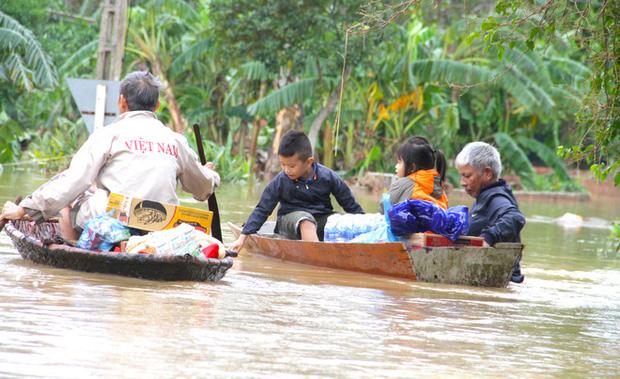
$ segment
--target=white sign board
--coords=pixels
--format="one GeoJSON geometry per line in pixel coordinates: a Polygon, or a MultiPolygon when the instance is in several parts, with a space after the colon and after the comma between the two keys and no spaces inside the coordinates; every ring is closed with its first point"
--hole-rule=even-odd
{"type": "Polygon", "coordinates": [[[118,101],[120,85],[120,81],[106,80],[97,80],[85,79],[67,78],[67,82],[75,102],[90,134],[95,129],[96,117],[97,116],[98,125],[108,125],[114,122],[118,115],[118,101]]]}

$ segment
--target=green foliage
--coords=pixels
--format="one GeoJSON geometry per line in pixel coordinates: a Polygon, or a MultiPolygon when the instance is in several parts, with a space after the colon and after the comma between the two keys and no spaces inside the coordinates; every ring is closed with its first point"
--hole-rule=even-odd
{"type": "Polygon", "coordinates": [[[512,137],[505,133],[499,132],[494,135],[495,141],[501,154],[503,163],[520,177],[526,188],[532,189],[534,186],[534,178],[536,174],[532,165],[526,154],[512,137]]]}
{"type": "Polygon", "coordinates": [[[372,163],[376,162],[381,160],[382,156],[381,148],[379,146],[375,145],[369,152],[367,156],[363,160],[359,162],[355,168],[355,170],[358,174],[358,179],[366,171],[368,170],[372,163]]]}
{"type": "MultiPolygon", "coordinates": [[[[563,162],[552,153],[558,148],[568,158],[585,159],[601,177],[609,176],[620,182],[617,159],[620,141],[613,79],[618,71],[614,60],[601,64],[617,41],[598,32],[614,30],[617,4],[608,4],[603,12],[600,4],[555,2],[544,5],[518,0],[501,0],[495,3],[417,2],[409,8],[398,7],[405,2],[277,0],[201,1],[144,0],[132,3],[125,71],[146,67],[156,72],[169,85],[162,99],[161,120],[171,122],[175,105],[187,126],[197,122],[204,127],[208,153],[226,180],[246,177],[252,157],[246,156],[253,135],[259,125],[258,149],[270,150],[277,111],[285,107],[299,105],[302,126],[308,131],[340,84],[345,57],[347,73],[339,114],[342,129],[333,136],[337,169],[359,173],[365,170],[392,170],[394,148],[414,134],[425,135],[451,159],[465,143],[475,140],[494,141],[500,147],[507,172],[520,174],[526,187],[540,189],[576,189],[563,162]],[[596,43],[581,30],[566,28],[570,19],[610,44],[596,43]],[[532,161],[550,166],[555,172],[548,175],[534,175],[532,161]],[[581,15],[560,13],[580,6],[581,15]],[[575,111],[583,107],[588,109],[576,120],[575,111]],[[592,21],[592,25],[581,24],[579,17],[592,21]]],[[[0,161],[28,158],[44,159],[71,154],[85,137],[79,116],[63,81],[68,76],[93,77],[99,25],[86,22],[98,15],[99,2],[66,2],[59,0],[9,0],[1,3],[0,10],[32,31],[30,36],[20,28],[0,26],[0,60],[17,68],[11,79],[7,66],[0,63],[0,80],[18,84],[0,86],[0,161]],[[37,65],[28,66],[25,41],[31,37],[39,41],[39,52],[45,51],[56,72],[57,85],[52,91],[37,91],[37,65]],[[79,16],[87,20],[55,16],[46,9],[79,16]],[[15,48],[21,61],[8,53],[15,48]],[[25,91],[30,82],[34,92],[25,91]]],[[[331,109],[324,121],[335,125],[331,109]]],[[[320,137],[316,152],[326,153],[320,137]]]]}
{"type": "Polygon", "coordinates": [[[8,15],[0,11],[0,81],[7,81],[31,91],[36,87],[41,88],[49,88],[54,87],[57,83],[57,79],[54,65],[49,56],[43,49],[40,44],[31,31],[23,26],[17,21],[8,15]]]}
{"type": "MultiPolygon", "coordinates": [[[[247,180],[250,175],[250,162],[241,155],[236,155],[232,154],[233,144],[232,133],[225,145],[221,145],[209,140],[203,141],[203,146],[205,153],[206,160],[214,163],[217,171],[220,175],[223,181],[231,182],[243,180],[247,180]]],[[[187,138],[195,144],[195,139],[193,135],[187,138]]]]}
{"type": "Polygon", "coordinates": [[[568,182],[572,181],[563,161],[558,156],[555,152],[542,143],[532,138],[520,136],[517,139],[519,145],[532,153],[536,154],[548,167],[552,168],[557,176],[563,181],[568,182]]]}
{"type": "Polygon", "coordinates": [[[272,92],[268,95],[260,99],[248,107],[248,112],[253,115],[262,115],[275,113],[284,108],[297,104],[302,103],[307,99],[312,97],[314,93],[314,86],[317,79],[311,78],[307,78],[291,83],[279,89],[272,92]]]}
{"type": "MultiPolygon", "coordinates": [[[[588,80],[588,91],[573,95],[578,104],[571,116],[576,118],[579,128],[579,138],[569,147],[561,150],[564,157],[591,164],[592,171],[602,180],[610,176],[616,178],[620,172],[620,165],[616,164],[620,155],[620,109],[619,102],[620,96],[618,83],[620,82],[618,24],[620,17],[620,2],[531,2],[523,0],[498,0],[495,9],[498,15],[489,15],[481,24],[479,35],[484,39],[487,48],[505,49],[523,42],[529,51],[533,51],[543,45],[551,44],[559,40],[568,46],[572,46],[582,62],[588,62],[589,67],[585,68],[579,63],[555,58],[554,63],[564,64],[563,68],[578,73],[577,80],[588,80]],[[570,36],[570,41],[566,41],[566,36],[570,36]]],[[[620,184],[619,179],[615,184],[620,184]]]]}
{"type": "MultiPolygon", "coordinates": [[[[357,12],[364,1],[356,0],[345,0],[336,2],[329,0],[302,0],[298,1],[280,0],[212,0],[209,5],[209,10],[212,32],[219,50],[225,61],[238,65],[250,60],[263,62],[270,72],[277,72],[282,68],[302,68],[308,60],[327,58],[323,62],[325,70],[336,71],[341,60],[337,53],[343,50],[345,36],[344,27],[358,20],[357,12]]],[[[359,50],[351,44],[351,50],[356,58],[360,57],[359,50]]],[[[364,41],[357,39],[357,46],[361,47],[364,41]]]]}
{"type": "Polygon", "coordinates": [[[609,237],[611,242],[615,247],[615,251],[616,253],[620,253],[620,224],[616,223],[613,223],[610,229],[610,235],[609,237]]]}

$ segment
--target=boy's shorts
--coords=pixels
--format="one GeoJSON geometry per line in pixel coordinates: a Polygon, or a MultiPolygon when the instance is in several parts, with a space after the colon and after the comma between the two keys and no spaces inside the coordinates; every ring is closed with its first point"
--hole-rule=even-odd
{"type": "Polygon", "coordinates": [[[329,214],[315,216],[308,212],[304,211],[294,211],[285,215],[278,217],[275,231],[289,239],[300,240],[301,236],[299,228],[300,223],[305,220],[312,222],[317,226],[317,234],[320,241],[323,241],[324,233],[324,228],[329,214]]]}

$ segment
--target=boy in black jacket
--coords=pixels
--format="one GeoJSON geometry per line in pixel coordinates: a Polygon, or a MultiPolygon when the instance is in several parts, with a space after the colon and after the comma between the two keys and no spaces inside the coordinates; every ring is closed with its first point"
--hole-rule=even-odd
{"type": "Polygon", "coordinates": [[[245,224],[238,239],[229,246],[232,251],[240,251],[248,235],[257,232],[272,212],[276,205],[280,203],[277,215],[276,232],[292,239],[299,239],[307,241],[322,241],[324,229],[328,216],[334,213],[329,194],[333,194],[338,202],[347,213],[365,213],[361,207],[354,198],[350,190],[341,178],[329,168],[314,162],[311,145],[308,138],[303,132],[295,131],[289,131],[282,138],[279,148],[278,153],[282,171],[267,185],[257,205],[245,224]]]}
{"type": "MultiPolygon", "coordinates": [[[[455,159],[455,165],[461,177],[461,184],[467,193],[476,199],[470,213],[470,225],[468,235],[483,237],[487,246],[492,246],[498,242],[520,242],[520,232],[525,224],[525,218],[520,211],[516,200],[511,189],[503,179],[499,179],[501,172],[501,162],[499,152],[492,146],[483,142],[473,142],[466,145],[455,159]]],[[[521,283],[524,279],[520,269],[520,263],[518,260],[514,266],[511,281],[521,283]]]]}

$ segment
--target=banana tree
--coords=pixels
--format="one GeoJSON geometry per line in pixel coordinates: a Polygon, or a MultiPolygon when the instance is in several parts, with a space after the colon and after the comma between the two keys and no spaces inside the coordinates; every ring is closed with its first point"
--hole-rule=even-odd
{"type": "Polygon", "coordinates": [[[19,105],[16,101],[24,91],[32,92],[36,89],[51,89],[57,85],[57,75],[55,66],[50,57],[43,49],[40,43],[35,37],[32,31],[22,25],[15,19],[0,11],[0,130],[0,162],[12,161],[18,158],[22,149],[22,144],[30,139],[32,131],[26,129],[17,122],[19,115],[18,109],[19,105]]]}
{"type": "MultiPolygon", "coordinates": [[[[184,134],[187,123],[177,100],[175,75],[179,72],[173,70],[173,62],[175,58],[182,55],[188,47],[184,42],[184,37],[188,34],[200,34],[202,21],[201,14],[191,3],[183,1],[155,0],[148,3],[143,7],[137,6],[130,8],[131,22],[133,26],[129,28],[128,45],[126,51],[135,57],[129,66],[142,66],[147,65],[150,69],[164,84],[164,95],[165,105],[170,114],[170,119],[172,130],[184,134]]],[[[203,4],[197,4],[199,8],[203,4]]]]}

